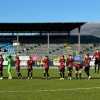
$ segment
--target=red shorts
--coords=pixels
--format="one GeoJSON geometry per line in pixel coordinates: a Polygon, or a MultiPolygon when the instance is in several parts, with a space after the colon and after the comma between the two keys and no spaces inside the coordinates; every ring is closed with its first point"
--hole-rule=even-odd
{"type": "Polygon", "coordinates": [[[65,70],[65,68],[60,68],[59,70],[60,72],[64,72],[65,70]]]}
{"type": "Polygon", "coordinates": [[[59,66],[59,69],[65,69],[65,66],[59,66]]]}
{"type": "Polygon", "coordinates": [[[44,70],[47,71],[49,70],[49,67],[44,67],[44,70]]]}
{"type": "Polygon", "coordinates": [[[32,67],[28,67],[28,71],[32,71],[34,69],[32,67]]]}
{"type": "Polygon", "coordinates": [[[74,64],[75,68],[82,68],[82,64],[74,64]]]}
{"type": "Polygon", "coordinates": [[[3,67],[0,67],[0,71],[3,71],[3,67]]]}

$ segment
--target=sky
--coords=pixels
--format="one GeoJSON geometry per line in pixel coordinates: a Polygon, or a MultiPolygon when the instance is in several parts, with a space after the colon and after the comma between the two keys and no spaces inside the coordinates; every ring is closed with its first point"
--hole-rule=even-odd
{"type": "Polygon", "coordinates": [[[33,22],[100,22],[100,0],[0,0],[0,22],[33,22]]]}

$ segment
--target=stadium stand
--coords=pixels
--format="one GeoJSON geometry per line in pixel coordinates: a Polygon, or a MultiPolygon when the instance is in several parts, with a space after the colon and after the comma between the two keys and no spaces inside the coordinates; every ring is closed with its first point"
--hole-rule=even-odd
{"type": "MultiPolygon", "coordinates": [[[[90,30],[91,28],[86,23],[84,26],[83,24],[85,23],[69,23],[65,24],[59,23],[53,24],[49,23],[39,24],[38,26],[38,23],[32,24],[17,24],[15,23],[11,28],[12,24],[2,24],[1,22],[0,27],[1,25],[0,29],[2,33],[2,31],[5,32],[5,31],[7,32],[6,34],[4,33],[0,34],[0,49],[1,51],[5,51],[4,54],[10,53],[13,54],[19,53],[17,54],[22,55],[27,55],[36,54],[40,56],[43,56],[48,54],[48,48],[47,41],[48,43],[47,37],[47,33],[45,32],[49,32],[51,30],[52,30],[57,33],[56,34],[54,35],[55,34],[51,32],[52,34],[50,36],[49,53],[50,56],[56,55],[60,55],[65,54],[65,55],[69,53],[72,54],[74,49],[75,50],[76,50],[78,46],[77,47],[78,40],[78,36],[76,35],[68,35],[65,31],[66,29],[71,30],[80,26],[80,25],[83,25],[83,26],[81,30],[82,30],[81,33],[85,33],[80,36],[81,50],[81,51],[85,51],[86,50],[90,52],[94,52],[93,51],[93,47],[98,48],[99,48],[99,45],[96,44],[100,43],[100,38],[96,36],[87,33],[83,30],[89,30],[87,28],[88,26],[90,30]],[[36,31],[32,33],[37,34],[35,32],[38,32],[39,35],[27,35],[30,33],[28,33],[24,35],[24,31],[31,30],[30,32],[32,32],[32,30],[32,29],[36,31]],[[13,46],[13,43],[16,39],[17,41],[17,33],[15,32],[19,32],[18,40],[20,44],[19,46],[13,46]],[[20,25],[24,25],[22,26],[22,30],[19,26],[20,25]],[[41,31],[45,33],[46,34],[41,34],[41,31]],[[56,26],[62,29],[59,29],[54,26],[56,26]],[[69,25],[68,27],[66,26],[66,27],[63,25],[69,25]],[[58,33],[57,32],[58,29],[58,32],[61,32],[61,34],[58,33]],[[33,28],[32,25],[36,27],[33,28]],[[20,32],[20,31],[23,32],[23,34],[21,33],[20,32]],[[26,27],[26,29],[24,28],[23,27],[26,27]],[[63,29],[64,31],[64,32],[62,31],[63,29]],[[70,26],[72,25],[73,27],[70,26]],[[91,49],[92,47],[92,50],[89,49],[91,49]],[[29,27],[30,25],[30,29],[29,27]],[[42,29],[43,28],[45,29],[42,29]]],[[[86,31],[88,32],[90,31],[86,31]]],[[[93,28],[93,25],[92,26],[93,28]]]]}

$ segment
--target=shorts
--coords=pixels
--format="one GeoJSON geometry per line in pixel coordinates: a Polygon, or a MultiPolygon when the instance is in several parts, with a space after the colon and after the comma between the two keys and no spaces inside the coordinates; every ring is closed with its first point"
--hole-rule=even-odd
{"type": "Polygon", "coordinates": [[[71,67],[69,67],[67,68],[68,72],[72,72],[73,70],[73,68],[71,67]]]}
{"type": "Polygon", "coordinates": [[[100,64],[100,60],[95,59],[97,60],[95,60],[95,65],[98,64],[100,64]]]}
{"type": "Polygon", "coordinates": [[[47,72],[49,69],[50,68],[45,68],[43,69],[47,72]]]}
{"type": "Polygon", "coordinates": [[[3,67],[0,67],[0,72],[2,72],[3,71],[3,67]]]}
{"type": "Polygon", "coordinates": [[[32,72],[33,69],[28,69],[28,72],[32,72]]]}
{"type": "Polygon", "coordinates": [[[90,67],[85,67],[84,71],[85,69],[85,72],[88,72],[90,69],[90,67]]]}
{"type": "Polygon", "coordinates": [[[60,68],[59,71],[61,72],[65,72],[65,68],[60,68]]]}
{"type": "Polygon", "coordinates": [[[75,70],[78,71],[81,69],[79,67],[75,67],[75,70]]]}
{"type": "Polygon", "coordinates": [[[81,69],[82,69],[82,64],[75,64],[75,70],[78,71],[81,69]]]}

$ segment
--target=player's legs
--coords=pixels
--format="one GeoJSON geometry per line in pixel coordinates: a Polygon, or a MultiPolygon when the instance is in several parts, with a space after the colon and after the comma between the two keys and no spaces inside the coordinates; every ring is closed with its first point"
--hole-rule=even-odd
{"type": "Polygon", "coordinates": [[[44,76],[45,78],[46,74],[44,71],[44,76]]]}
{"type": "Polygon", "coordinates": [[[96,59],[95,61],[95,67],[94,65],[95,69],[95,74],[96,72],[96,70],[98,65],[98,61],[96,59]]]}
{"type": "Polygon", "coordinates": [[[4,72],[0,71],[0,77],[3,77],[3,73],[4,72]]]}
{"type": "Polygon", "coordinates": [[[95,74],[96,72],[97,64],[95,64],[95,74]]]}
{"type": "Polygon", "coordinates": [[[29,68],[28,71],[28,76],[27,74],[28,79],[32,78],[32,72],[29,68]]]}
{"type": "Polygon", "coordinates": [[[97,64],[97,73],[99,73],[99,68],[100,70],[99,65],[99,64],[97,64]]]}
{"type": "Polygon", "coordinates": [[[17,72],[17,77],[19,78],[23,77],[22,76],[20,72],[20,70],[15,71],[17,72]]]}
{"type": "Polygon", "coordinates": [[[33,76],[32,69],[30,73],[32,79],[33,76]]]}
{"type": "Polygon", "coordinates": [[[30,77],[30,69],[28,69],[28,71],[27,76],[29,80],[30,77]]]}
{"type": "Polygon", "coordinates": [[[68,79],[71,80],[72,78],[72,68],[70,66],[68,69],[68,79]]]}
{"type": "Polygon", "coordinates": [[[12,79],[11,70],[11,66],[8,66],[8,79],[12,79]]]}
{"type": "Polygon", "coordinates": [[[46,68],[45,71],[45,77],[48,78],[49,76],[49,72],[48,74],[49,68],[46,68]]]}
{"type": "Polygon", "coordinates": [[[16,73],[18,78],[21,78],[22,76],[20,72],[20,67],[16,68],[16,73]]]}
{"type": "Polygon", "coordinates": [[[61,69],[60,70],[60,80],[64,80],[65,74],[65,69],[63,68],[61,69]]]}
{"type": "Polygon", "coordinates": [[[68,69],[68,79],[70,75],[70,70],[68,66],[67,71],[68,69]]]}
{"type": "Polygon", "coordinates": [[[19,72],[18,77],[22,77],[22,75],[20,71],[19,72]]]}
{"type": "Polygon", "coordinates": [[[75,74],[77,80],[78,78],[78,74],[79,68],[75,68],[75,74]]]}
{"type": "Polygon", "coordinates": [[[89,68],[87,67],[85,67],[85,72],[88,77],[89,77],[89,68]]]}
{"type": "Polygon", "coordinates": [[[99,73],[100,67],[100,61],[98,61],[98,68],[97,72],[99,73]]]}
{"type": "Polygon", "coordinates": [[[46,77],[46,72],[44,68],[44,77],[46,77]]]}
{"type": "Polygon", "coordinates": [[[80,68],[79,71],[79,77],[81,80],[82,76],[82,68],[80,68]]]}
{"type": "Polygon", "coordinates": [[[47,77],[49,77],[49,72],[48,74],[49,68],[47,71],[47,77]]]}
{"type": "Polygon", "coordinates": [[[19,77],[19,73],[17,69],[16,70],[17,77],[19,77]]]}
{"type": "Polygon", "coordinates": [[[0,79],[3,79],[3,70],[4,69],[0,68],[0,79]]]}
{"type": "Polygon", "coordinates": [[[89,72],[90,68],[89,66],[87,67],[85,67],[85,72],[88,77],[89,80],[91,77],[89,72]]]}
{"type": "Polygon", "coordinates": [[[30,76],[31,80],[33,76],[33,71],[34,70],[30,69],[30,76]]]}
{"type": "Polygon", "coordinates": [[[63,69],[62,72],[62,77],[65,78],[65,69],[63,69]]]}
{"type": "Polygon", "coordinates": [[[62,78],[62,70],[61,69],[59,70],[60,78],[62,78]]]}

